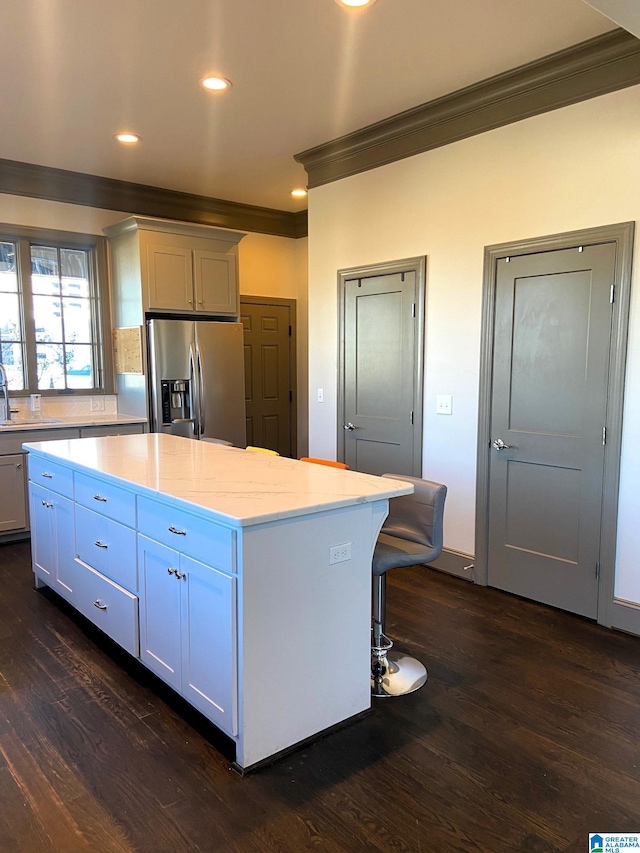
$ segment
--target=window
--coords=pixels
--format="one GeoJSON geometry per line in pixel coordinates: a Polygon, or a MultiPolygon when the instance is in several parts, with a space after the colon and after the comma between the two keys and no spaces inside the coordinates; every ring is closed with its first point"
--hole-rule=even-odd
{"type": "Polygon", "coordinates": [[[0,224],[0,360],[5,365],[11,392],[67,393],[109,390],[110,370],[105,375],[105,343],[109,338],[105,321],[109,317],[104,237],[16,228],[0,224]]]}

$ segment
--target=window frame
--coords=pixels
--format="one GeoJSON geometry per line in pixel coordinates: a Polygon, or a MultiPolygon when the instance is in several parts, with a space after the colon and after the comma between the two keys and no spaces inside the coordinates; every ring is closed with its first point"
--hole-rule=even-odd
{"type": "Polygon", "coordinates": [[[12,397],[26,397],[34,393],[48,397],[114,394],[114,381],[110,297],[107,252],[107,240],[104,236],[0,223],[0,240],[16,244],[16,267],[18,278],[18,293],[22,316],[24,340],[24,367],[25,389],[9,391],[12,397]],[[95,343],[95,384],[92,388],[38,389],[37,384],[37,368],[35,322],[31,286],[31,258],[30,247],[39,245],[87,251],[90,285],[93,291],[92,332],[95,343]]]}

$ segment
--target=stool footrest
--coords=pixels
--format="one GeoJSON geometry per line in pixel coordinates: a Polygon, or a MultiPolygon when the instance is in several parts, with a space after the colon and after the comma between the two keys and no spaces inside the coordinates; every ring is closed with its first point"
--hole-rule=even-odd
{"type": "Polygon", "coordinates": [[[410,693],[418,689],[424,685],[428,676],[426,668],[418,660],[402,653],[372,650],[371,692],[374,697],[398,696],[410,693]]]}

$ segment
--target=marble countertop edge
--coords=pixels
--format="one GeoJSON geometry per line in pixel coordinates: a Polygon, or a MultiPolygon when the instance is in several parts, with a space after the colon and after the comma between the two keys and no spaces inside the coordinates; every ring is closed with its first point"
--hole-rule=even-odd
{"type": "MultiPolygon", "coordinates": [[[[176,453],[160,454],[160,461],[139,451],[153,446],[153,437],[147,434],[114,438],[73,439],[50,442],[26,442],[22,447],[35,455],[42,455],[79,472],[183,511],[236,528],[241,528],[380,501],[414,491],[410,483],[365,474],[328,469],[284,457],[272,458],[234,448],[225,448],[213,445],[191,447],[191,441],[187,439],[188,445],[168,444],[184,451],[184,462],[177,453],[179,471],[175,472],[176,453]],[[95,442],[96,450],[103,450],[89,460],[77,451],[79,442],[95,442]],[[121,454],[108,453],[113,441],[121,442],[117,446],[121,454]]],[[[159,444],[167,446],[167,437],[162,436],[159,444]]]]}

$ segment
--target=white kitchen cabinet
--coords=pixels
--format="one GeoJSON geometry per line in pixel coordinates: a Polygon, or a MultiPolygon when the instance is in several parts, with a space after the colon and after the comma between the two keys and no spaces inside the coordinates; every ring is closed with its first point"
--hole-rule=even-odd
{"type": "Polygon", "coordinates": [[[27,528],[26,483],[24,455],[20,453],[0,457],[0,532],[13,532],[27,528]]]}
{"type": "MultiPolygon", "coordinates": [[[[23,443],[33,441],[64,440],[81,437],[96,437],[127,434],[137,434],[145,432],[145,424],[129,424],[116,423],[111,424],[84,426],[77,428],[57,427],[33,429],[6,429],[0,433],[0,541],[28,537],[30,524],[29,513],[29,502],[27,494],[27,466],[28,456],[22,450],[23,443]]],[[[45,486],[51,485],[39,473],[36,478],[45,486]]]]}
{"type": "Polygon", "coordinates": [[[234,737],[237,733],[236,608],[236,579],[149,538],[138,535],[138,561],[140,573],[140,657],[145,664],[223,730],[234,737]]]}
{"type": "Polygon", "coordinates": [[[29,530],[29,505],[27,495],[27,456],[22,449],[22,442],[32,440],[46,440],[51,437],[70,438],[78,437],[78,430],[57,430],[52,437],[53,430],[40,431],[7,429],[0,433],[0,540],[27,537],[29,530]]]}
{"type": "MultiPolygon", "coordinates": [[[[118,559],[94,565],[76,558],[78,570],[74,606],[134,655],[236,742],[236,765],[245,771],[369,709],[371,554],[388,507],[388,498],[411,491],[407,483],[318,467],[311,477],[306,464],[156,433],[28,446],[34,477],[49,474],[49,484],[67,482],[62,469],[71,473],[76,504],[76,544],[95,564],[119,540],[118,559]],[[332,564],[331,551],[341,542],[350,544],[350,559],[332,564]],[[317,660],[341,661],[328,679],[318,675],[317,660]],[[96,539],[109,546],[90,556],[96,539]]],[[[50,566],[56,546],[56,526],[46,515],[34,553],[34,573],[55,588],[50,566]]],[[[40,497],[39,485],[31,483],[34,504],[40,497]]]]}
{"type": "Polygon", "coordinates": [[[206,226],[139,217],[131,217],[104,230],[110,240],[114,290],[114,317],[116,326],[142,325],[146,311],[237,317],[239,310],[239,295],[237,245],[245,234],[206,226]]]}
{"type": "Polygon", "coordinates": [[[30,488],[31,530],[31,542],[33,569],[37,577],[70,602],[74,603],[77,575],[75,559],[74,528],[74,504],[72,500],[52,490],[31,481],[30,488]]]}
{"type": "Polygon", "coordinates": [[[149,309],[237,316],[239,308],[239,302],[235,255],[225,253],[148,243],[146,247],[147,263],[148,304],[149,309]]]}

